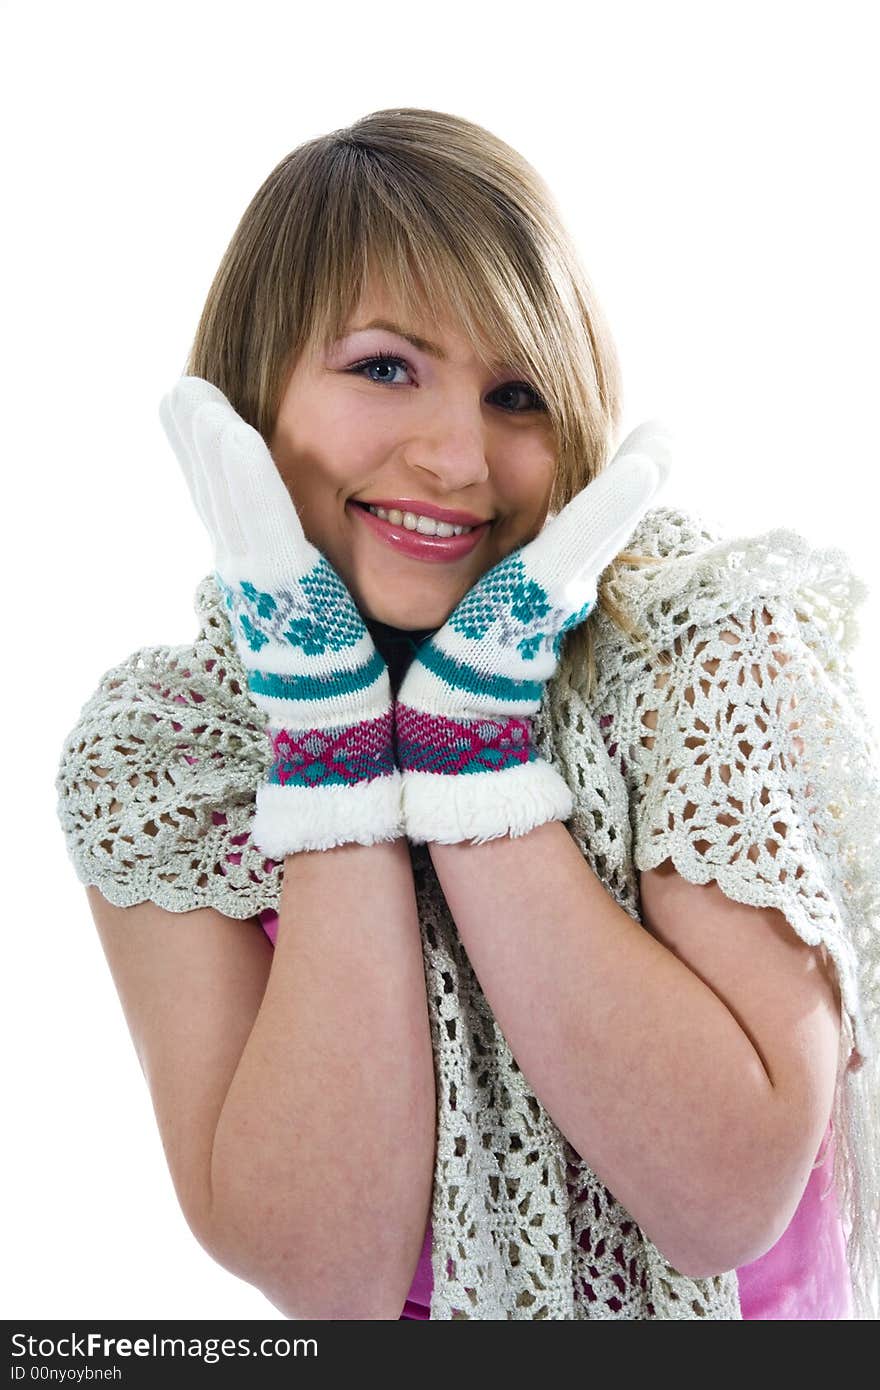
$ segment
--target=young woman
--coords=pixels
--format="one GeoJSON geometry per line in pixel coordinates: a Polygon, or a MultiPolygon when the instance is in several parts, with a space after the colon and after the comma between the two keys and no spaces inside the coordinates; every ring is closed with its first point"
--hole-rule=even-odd
{"type": "Polygon", "coordinates": [[[192,647],[142,651],[106,674],[66,742],[58,777],[59,812],[146,1075],[181,1209],[203,1247],[292,1318],[836,1318],[876,1316],[878,881],[870,837],[879,786],[872,737],[846,662],[847,620],[862,591],[837,552],[815,551],[790,530],[726,541],[683,512],[651,504],[670,466],[662,430],[644,425],[610,458],[621,411],[618,368],[610,335],[544,183],[508,145],[458,117],[408,108],[378,113],[298,148],[271,173],[246,210],[213,283],[184,376],[162,402],[160,415],[215,548],[215,570],[197,589],[200,632],[192,647]]]}

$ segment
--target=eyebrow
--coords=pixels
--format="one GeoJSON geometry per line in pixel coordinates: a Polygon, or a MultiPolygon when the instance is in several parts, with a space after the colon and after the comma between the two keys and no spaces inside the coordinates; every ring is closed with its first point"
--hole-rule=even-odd
{"type": "Polygon", "coordinates": [[[379,318],[372,320],[367,324],[351,328],[346,336],[371,329],[380,329],[394,334],[404,339],[421,351],[441,361],[447,361],[447,356],[441,347],[417,335],[405,331],[399,326],[389,320],[379,318]]]}

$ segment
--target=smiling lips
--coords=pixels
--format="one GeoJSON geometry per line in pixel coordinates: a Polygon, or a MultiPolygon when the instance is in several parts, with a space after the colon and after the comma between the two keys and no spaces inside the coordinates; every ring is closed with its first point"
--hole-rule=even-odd
{"type": "Polygon", "coordinates": [[[459,525],[474,527],[484,524],[487,519],[462,510],[453,510],[434,504],[417,500],[418,499],[355,499],[358,506],[379,508],[387,512],[398,511],[403,514],[410,513],[417,517],[422,516],[455,526],[459,525]]]}
{"type": "Polygon", "coordinates": [[[419,502],[417,512],[413,504],[385,503],[355,503],[349,502],[348,506],[361,517],[372,534],[402,555],[427,562],[446,563],[460,559],[470,554],[488,532],[491,522],[483,521],[469,513],[453,512],[419,502]],[[450,536],[424,535],[412,524],[420,516],[430,517],[451,526],[470,526],[474,529],[450,536]],[[400,524],[378,517],[368,510],[368,506],[380,507],[401,516],[400,524]],[[409,514],[410,526],[404,526],[403,521],[404,514],[409,514]]]}

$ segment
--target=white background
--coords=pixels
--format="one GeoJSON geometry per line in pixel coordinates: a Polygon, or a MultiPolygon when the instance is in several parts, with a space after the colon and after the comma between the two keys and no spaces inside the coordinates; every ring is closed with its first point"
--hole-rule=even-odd
{"type": "Polygon", "coordinates": [[[6,1087],[4,1317],[280,1317],[260,1293],[214,1264],[193,1239],[176,1204],[148,1094],[86,903],[56,822],[54,780],[62,742],[103,672],[141,645],[188,642],[196,632],[191,597],[212,556],[157,418],[158,400],[181,372],[209,284],[244,208],[269,171],[293,146],[387,105],[445,109],[486,126],[526,155],[554,190],[615,333],[625,376],[626,429],[655,414],[673,426],[680,449],[664,501],[722,520],[731,535],[789,525],[818,545],[842,547],[871,589],[854,666],[876,718],[878,451],[874,417],[878,377],[876,142],[879,117],[871,3],[676,3],[332,5],[159,2],[144,6],[26,2],[0,7],[0,113],[7,192],[2,235],[7,677],[4,682],[7,843],[5,1022],[6,1087]]]}

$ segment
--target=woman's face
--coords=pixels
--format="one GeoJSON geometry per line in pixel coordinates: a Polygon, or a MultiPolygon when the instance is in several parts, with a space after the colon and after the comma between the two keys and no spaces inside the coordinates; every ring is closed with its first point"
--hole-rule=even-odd
{"type": "Polygon", "coordinates": [[[402,629],[439,628],[478,578],[502,558],[537,535],[547,516],[556,464],[552,431],[547,411],[536,407],[537,397],[514,372],[495,376],[479,363],[466,342],[435,322],[397,324],[405,333],[422,337],[442,350],[442,358],[393,331],[365,327],[375,319],[394,320],[393,305],[376,292],[364,298],[342,337],[328,352],[303,356],[288,380],[269,448],[295,505],[306,535],[336,569],[363,615],[402,629]],[[448,521],[473,525],[472,540],[424,537],[429,521],[412,530],[413,519],[438,510],[465,513],[448,521]],[[365,502],[396,509],[388,521],[376,518],[364,509],[365,502]],[[362,364],[384,350],[400,362],[362,364]]]}

